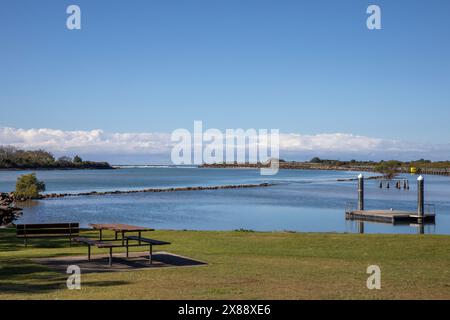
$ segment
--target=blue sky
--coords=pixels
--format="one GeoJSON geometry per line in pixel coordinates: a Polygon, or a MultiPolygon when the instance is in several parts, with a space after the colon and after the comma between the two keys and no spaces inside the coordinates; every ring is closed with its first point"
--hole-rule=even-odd
{"type": "Polygon", "coordinates": [[[360,0],[330,1],[245,0],[125,1],[44,1],[3,0],[0,5],[0,126],[25,129],[46,128],[68,131],[101,129],[107,132],[170,132],[177,128],[192,128],[193,120],[203,120],[205,126],[217,128],[279,128],[281,132],[311,135],[326,133],[340,133],[423,143],[448,144],[450,136],[450,1],[421,1],[366,1],[360,0]],[[369,4],[378,4],[382,11],[382,30],[371,31],[366,28],[366,9],[369,4]],[[66,7],[71,4],[79,5],[82,12],[82,30],[70,31],[66,29],[66,7]]]}

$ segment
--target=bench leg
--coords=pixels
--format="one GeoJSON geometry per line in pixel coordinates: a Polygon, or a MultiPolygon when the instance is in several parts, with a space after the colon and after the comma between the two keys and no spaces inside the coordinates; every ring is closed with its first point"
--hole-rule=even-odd
{"type": "Polygon", "coordinates": [[[152,264],[152,245],[150,245],[149,252],[149,263],[152,264]]]}
{"type": "Polygon", "coordinates": [[[91,248],[89,244],[88,247],[88,261],[91,261],[91,248]]]}
{"type": "Polygon", "coordinates": [[[99,240],[102,241],[102,229],[100,229],[99,232],[99,240]]]}
{"type": "Polygon", "coordinates": [[[109,251],[109,265],[111,268],[112,264],[112,246],[109,251]]]}
{"type": "Polygon", "coordinates": [[[122,240],[122,247],[124,244],[124,240],[125,232],[123,231],[121,232],[122,240]]]}
{"type": "Polygon", "coordinates": [[[128,259],[129,255],[129,241],[127,237],[126,242],[126,256],[128,259]]]}
{"type": "Polygon", "coordinates": [[[115,233],[115,240],[118,240],[118,235],[117,237],[118,232],[116,230],[115,233]]]}

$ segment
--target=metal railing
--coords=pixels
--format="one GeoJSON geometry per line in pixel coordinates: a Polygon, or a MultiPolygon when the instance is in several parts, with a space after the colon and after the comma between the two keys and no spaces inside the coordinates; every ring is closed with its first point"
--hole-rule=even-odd
{"type": "Polygon", "coordinates": [[[435,205],[430,203],[425,203],[424,206],[424,214],[427,215],[435,215],[436,210],[435,209],[435,205]]]}
{"type": "Polygon", "coordinates": [[[357,205],[355,201],[347,201],[345,207],[345,212],[348,213],[353,212],[351,211],[356,211],[357,207],[357,205]]]}

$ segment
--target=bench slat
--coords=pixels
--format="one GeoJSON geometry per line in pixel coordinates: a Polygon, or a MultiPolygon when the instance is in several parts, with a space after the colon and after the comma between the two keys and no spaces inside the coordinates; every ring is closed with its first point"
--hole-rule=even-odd
{"type": "Polygon", "coordinates": [[[62,234],[60,235],[67,234],[71,234],[75,235],[79,233],[79,229],[77,228],[72,228],[70,229],[67,228],[63,229],[30,229],[32,230],[27,229],[21,230],[17,230],[16,233],[18,236],[23,235],[37,235],[62,234]]]}
{"type": "Polygon", "coordinates": [[[117,245],[112,243],[108,243],[103,241],[97,240],[92,239],[83,237],[76,237],[71,239],[73,240],[73,241],[84,244],[92,246],[95,246],[99,248],[103,248],[120,247],[124,247],[121,245],[117,245]]]}
{"type": "Polygon", "coordinates": [[[26,230],[35,229],[50,229],[54,228],[58,229],[65,228],[79,228],[79,223],[56,223],[52,224],[17,224],[15,229],[19,230],[26,229],[26,230]]]}
{"type": "Polygon", "coordinates": [[[166,245],[171,244],[170,242],[158,240],[146,238],[141,237],[137,236],[126,236],[125,238],[129,240],[134,240],[150,244],[155,245],[166,245]]]}
{"type": "Polygon", "coordinates": [[[75,235],[75,236],[78,234],[53,234],[55,235],[50,234],[48,235],[17,235],[17,238],[21,239],[30,238],[30,239],[35,238],[61,238],[66,237],[68,238],[75,235]]]}

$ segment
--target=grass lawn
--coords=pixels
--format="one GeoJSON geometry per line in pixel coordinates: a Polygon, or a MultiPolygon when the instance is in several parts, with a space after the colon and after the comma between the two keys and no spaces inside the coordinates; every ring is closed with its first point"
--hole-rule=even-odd
{"type": "MultiPolygon", "coordinates": [[[[14,229],[1,229],[0,234],[0,299],[450,299],[450,237],[429,235],[370,235],[348,234],[228,232],[171,231],[158,231],[147,234],[152,238],[171,241],[172,245],[162,248],[166,251],[208,262],[207,266],[163,268],[138,271],[91,274],[82,275],[82,290],[70,290],[66,288],[66,275],[52,271],[31,261],[30,258],[72,255],[86,255],[87,247],[79,246],[69,248],[67,240],[33,240],[28,248],[24,248],[21,240],[16,239],[14,229]],[[367,265],[380,265],[382,290],[367,290],[367,265]]],[[[94,249],[93,254],[106,251],[94,249]]],[[[82,232],[87,236],[95,234],[88,232],[82,232]]]]}

